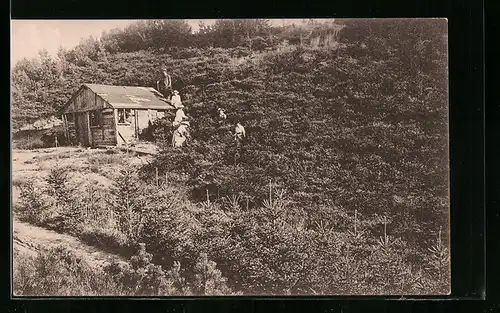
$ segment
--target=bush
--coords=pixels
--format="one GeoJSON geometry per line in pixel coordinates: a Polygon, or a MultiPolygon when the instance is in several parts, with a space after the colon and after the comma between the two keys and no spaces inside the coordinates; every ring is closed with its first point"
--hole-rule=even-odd
{"type": "Polygon", "coordinates": [[[149,204],[145,209],[143,215],[143,227],[138,239],[142,242],[147,242],[150,249],[154,254],[156,262],[165,265],[177,260],[188,266],[194,262],[200,247],[197,247],[195,241],[197,234],[200,230],[200,226],[187,204],[177,195],[159,190],[156,196],[149,197],[149,204]]]}
{"type": "MultiPolygon", "coordinates": [[[[201,203],[193,204],[186,200],[186,196],[165,184],[161,186],[140,187],[141,228],[137,235],[129,236],[114,228],[108,215],[108,226],[90,226],[81,221],[73,227],[80,230],[78,236],[85,242],[124,256],[132,256],[136,242],[148,242],[149,254],[143,246],[128,266],[117,264],[109,267],[110,274],[115,275],[127,294],[140,295],[164,295],[281,294],[285,295],[326,294],[392,294],[401,292],[419,294],[447,292],[449,277],[449,255],[440,234],[428,253],[416,250],[401,238],[392,235],[399,226],[393,220],[400,217],[388,218],[364,214],[357,211],[350,213],[341,207],[320,206],[316,208],[298,207],[284,191],[272,186],[253,206],[248,206],[246,197],[235,195],[217,199],[213,194],[201,203]],[[425,266],[420,266],[425,259],[425,266]]],[[[125,170],[115,186],[117,193],[121,185],[133,195],[136,182],[125,170]]],[[[57,181],[65,187],[63,170],[55,169],[48,180],[53,184],[57,181]]],[[[42,219],[42,224],[46,226],[55,219],[42,219]]],[[[36,192],[32,190],[22,197],[26,200],[36,192]]],[[[52,190],[53,194],[65,195],[63,190],[52,190]]],[[[47,204],[38,214],[47,214],[47,204]]]]}
{"type": "Polygon", "coordinates": [[[66,232],[76,235],[80,233],[81,224],[83,220],[82,207],[82,203],[77,201],[75,188],[69,184],[70,173],[67,167],[63,167],[56,163],[55,166],[50,169],[49,174],[46,178],[47,188],[45,192],[54,199],[54,207],[56,215],[51,221],[52,228],[59,231],[66,232]]]}
{"type": "Polygon", "coordinates": [[[112,277],[95,268],[91,268],[85,261],[63,246],[43,250],[35,257],[26,254],[14,253],[13,287],[14,295],[19,296],[101,296],[112,295],[117,296],[122,295],[120,286],[114,283],[112,277]]]}
{"type": "Polygon", "coordinates": [[[83,229],[78,236],[82,241],[86,243],[104,250],[119,254],[127,257],[132,255],[134,251],[128,238],[126,235],[117,230],[112,228],[94,227],[90,227],[86,226],[88,227],[83,227],[83,229]]]}
{"type": "Polygon", "coordinates": [[[28,150],[35,149],[46,148],[46,144],[39,138],[25,138],[21,139],[17,139],[13,140],[13,148],[17,149],[28,150]]]}
{"type": "Polygon", "coordinates": [[[51,205],[51,200],[45,192],[44,188],[36,181],[28,181],[19,186],[20,192],[20,201],[18,206],[16,206],[16,210],[19,215],[20,219],[36,225],[41,225],[45,223],[49,217],[49,213],[51,205]]]}
{"type": "Polygon", "coordinates": [[[194,284],[194,294],[205,295],[209,296],[226,295],[231,295],[232,293],[231,289],[226,285],[227,279],[223,277],[215,262],[209,260],[206,253],[201,253],[194,267],[194,275],[195,279],[194,284]]]}
{"type": "Polygon", "coordinates": [[[120,174],[117,179],[111,187],[109,198],[106,200],[113,211],[115,220],[116,219],[118,228],[122,233],[126,234],[128,238],[133,239],[138,237],[142,227],[142,218],[144,199],[141,192],[141,186],[134,170],[127,167],[120,170],[120,174]]]}
{"type": "Polygon", "coordinates": [[[130,262],[124,265],[117,263],[113,263],[105,267],[105,272],[114,277],[117,282],[123,286],[128,294],[137,296],[166,295],[161,293],[162,289],[166,279],[165,274],[161,267],[153,264],[151,264],[151,254],[147,253],[144,245],[141,245],[137,254],[131,257],[130,262]]]}
{"type": "Polygon", "coordinates": [[[105,272],[115,278],[119,285],[123,285],[128,294],[139,296],[167,296],[182,295],[184,296],[192,294],[191,289],[194,288],[195,294],[208,295],[232,295],[231,291],[225,284],[226,280],[215,267],[216,264],[206,259],[206,255],[201,255],[196,267],[196,281],[191,288],[189,284],[182,275],[180,263],[175,260],[172,268],[168,271],[164,271],[161,266],[152,264],[152,254],[146,252],[145,244],[140,243],[136,254],[130,258],[130,262],[125,265],[114,263],[105,267],[105,272]]]}

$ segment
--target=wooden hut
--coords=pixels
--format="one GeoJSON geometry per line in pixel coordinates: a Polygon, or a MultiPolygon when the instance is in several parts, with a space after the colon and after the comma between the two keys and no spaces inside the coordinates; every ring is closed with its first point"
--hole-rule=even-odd
{"type": "Polygon", "coordinates": [[[91,146],[105,145],[110,146],[119,145],[127,145],[138,141],[140,133],[154,120],[163,116],[167,110],[175,110],[169,100],[165,99],[162,94],[153,88],[148,87],[116,86],[92,84],[84,84],[70,99],[61,112],[64,124],[65,132],[68,141],[74,145],[91,146]]]}

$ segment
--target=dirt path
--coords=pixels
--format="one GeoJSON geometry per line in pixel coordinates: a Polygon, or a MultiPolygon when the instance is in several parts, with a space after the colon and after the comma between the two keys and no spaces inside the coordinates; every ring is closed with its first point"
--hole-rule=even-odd
{"type": "Polygon", "coordinates": [[[35,256],[40,249],[41,248],[46,247],[46,248],[63,244],[77,255],[84,259],[92,266],[100,267],[113,261],[123,262],[125,261],[122,257],[102,251],[86,244],[74,237],[31,225],[14,219],[13,222],[13,249],[23,253],[27,253],[35,256]]]}
{"type": "MultiPolygon", "coordinates": [[[[88,245],[75,237],[31,225],[13,218],[13,249],[18,252],[25,253],[35,256],[42,247],[48,247],[63,244],[74,252],[79,256],[87,260],[90,266],[101,266],[112,261],[125,261],[122,257],[109,253],[88,245]]],[[[21,180],[27,180],[42,176],[53,164],[57,158],[62,165],[69,165],[82,167],[89,166],[84,162],[92,155],[99,152],[99,150],[87,150],[79,148],[69,147],[63,147],[59,148],[53,148],[33,150],[14,150],[12,154],[12,181],[21,180]]],[[[12,203],[16,204],[18,200],[19,188],[13,184],[12,189],[12,203]]],[[[137,162],[136,158],[129,158],[137,162]]]]}

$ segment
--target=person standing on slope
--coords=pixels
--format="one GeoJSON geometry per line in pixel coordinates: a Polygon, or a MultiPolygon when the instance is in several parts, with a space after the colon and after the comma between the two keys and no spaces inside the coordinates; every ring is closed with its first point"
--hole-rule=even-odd
{"type": "Polygon", "coordinates": [[[162,66],[162,78],[156,81],[156,86],[158,91],[162,93],[165,97],[166,98],[170,98],[172,91],[172,82],[171,77],[167,72],[166,68],[162,66]]]}
{"type": "Polygon", "coordinates": [[[171,101],[172,105],[176,108],[180,108],[182,105],[183,107],[182,103],[181,98],[178,91],[176,90],[173,91],[173,97],[172,95],[171,101]]]}
{"type": "Polygon", "coordinates": [[[234,135],[237,142],[238,147],[239,146],[241,145],[243,140],[246,136],[245,128],[243,127],[239,121],[236,124],[235,130],[235,134],[234,135]]]}
{"type": "Polygon", "coordinates": [[[188,121],[183,121],[178,128],[174,131],[172,139],[172,147],[174,148],[183,146],[187,138],[191,137],[190,136],[188,128],[190,125],[188,121]]]}
{"type": "Polygon", "coordinates": [[[180,106],[177,110],[176,113],[175,118],[172,124],[172,126],[176,127],[180,125],[183,121],[187,120],[188,118],[185,114],[183,110],[184,106],[180,106]]]}

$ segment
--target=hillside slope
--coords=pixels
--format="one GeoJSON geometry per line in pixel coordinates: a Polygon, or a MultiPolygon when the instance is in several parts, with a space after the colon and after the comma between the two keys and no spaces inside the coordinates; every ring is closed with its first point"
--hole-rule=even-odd
{"type": "Polygon", "coordinates": [[[257,204],[266,198],[269,181],[289,191],[298,206],[336,205],[352,212],[356,209],[365,214],[391,215],[401,222],[397,229],[416,219],[415,224],[437,230],[438,225],[446,229],[448,214],[448,163],[446,91],[445,70],[425,73],[425,69],[418,69],[397,67],[399,59],[378,60],[366,55],[354,58],[345,50],[310,50],[298,48],[288,52],[273,52],[259,56],[259,61],[243,61],[237,66],[231,66],[225,51],[211,59],[214,64],[206,69],[207,74],[192,77],[190,72],[195,60],[179,60],[186,81],[200,81],[185,88],[185,93],[191,101],[188,105],[188,114],[193,117],[191,146],[180,152],[166,149],[154,165],[166,171],[181,171],[190,173],[196,197],[205,198],[205,188],[212,194],[224,195],[237,194],[252,197],[257,204]],[[237,118],[247,127],[248,139],[238,158],[230,133],[237,118]],[[228,111],[230,122],[219,123],[215,113],[216,106],[222,106],[228,111]]]}
{"type": "MultiPolygon", "coordinates": [[[[356,209],[366,214],[399,215],[410,214],[412,218],[399,216],[401,221],[416,219],[419,226],[427,225],[423,231],[447,228],[448,208],[447,80],[445,22],[439,20],[366,21],[347,22],[340,34],[338,45],[316,48],[282,44],[273,46],[269,51],[254,51],[244,46],[212,48],[171,47],[165,51],[152,49],[129,52],[105,52],[106,42],[96,52],[84,45],[61,55],[61,61],[55,61],[42,53],[38,70],[31,74],[28,62],[18,64],[17,91],[33,88],[22,83],[27,76],[37,78],[41,87],[37,91],[47,103],[55,103],[51,97],[69,97],[82,82],[107,84],[153,86],[161,67],[166,65],[174,81],[174,88],[179,89],[188,108],[187,113],[193,118],[191,146],[181,152],[166,150],[153,165],[163,171],[177,171],[190,173],[195,198],[204,198],[206,191],[220,196],[236,194],[251,198],[250,202],[258,205],[266,196],[269,182],[288,190],[299,205],[316,206],[321,205],[345,207],[350,213],[356,209]],[[237,159],[230,134],[236,118],[247,128],[248,140],[237,159]],[[227,123],[219,124],[215,110],[217,106],[225,107],[230,117],[227,123]]],[[[158,140],[163,137],[170,141],[169,120],[159,123],[154,131],[158,140]]],[[[18,101],[13,110],[27,112],[18,101]]],[[[131,38],[123,37],[120,44],[126,47],[131,38]]],[[[145,167],[145,176],[151,175],[151,167],[145,167]]],[[[20,95],[32,95],[26,91],[20,95]]]]}
{"type": "Polygon", "coordinates": [[[156,123],[151,130],[162,150],[152,163],[142,168],[142,182],[147,184],[153,180],[157,168],[161,177],[171,173],[185,173],[191,190],[190,199],[201,218],[193,217],[185,210],[168,208],[188,220],[181,233],[168,230],[176,224],[160,210],[141,235],[158,258],[181,258],[189,264],[200,249],[205,249],[211,259],[217,262],[233,288],[247,292],[310,293],[320,292],[393,293],[409,290],[446,293],[449,288],[446,255],[449,244],[447,67],[446,22],[438,20],[418,21],[395,21],[350,22],[341,32],[338,44],[320,47],[280,44],[259,52],[240,46],[209,48],[178,47],[106,53],[80,64],[67,58],[61,63],[51,87],[46,78],[41,92],[47,94],[70,93],[82,82],[127,85],[153,86],[158,69],[166,65],[174,80],[174,88],[180,90],[192,120],[192,141],[182,150],[170,149],[171,116],[156,123]],[[237,151],[231,133],[237,119],[246,127],[248,137],[241,151],[237,151]],[[437,272],[425,272],[426,282],[417,284],[412,268],[428,269],[427,264],[436,264],[437,272]],[[352,259],[366,267],[364,274],[350,272],[352,259]],[[218,121],[216,107],[223,107],[229,115],[228,121],[218,121]],[[436,241],[440,255],[445,257],[436,261],[428,250],[436,241]],[[335,283],[322,283],[329,274],[335,283]]]}

